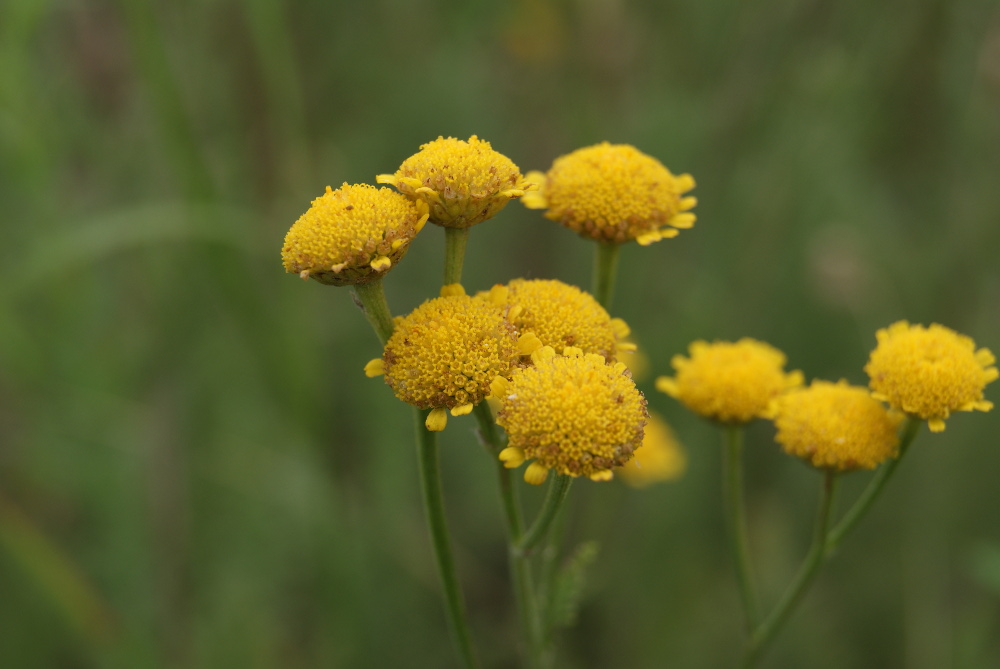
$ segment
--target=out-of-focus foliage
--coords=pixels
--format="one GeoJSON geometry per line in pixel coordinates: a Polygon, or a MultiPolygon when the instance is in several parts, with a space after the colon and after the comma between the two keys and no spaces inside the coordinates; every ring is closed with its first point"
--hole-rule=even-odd
{"type": "MultiPolygon", "coordinates": [[[[694,339],[754,337],[779,346],[806,376],[860,383],[876,329],[899,319],[943,323],[998,351],[1000,341],[1000,13],[986,0],[679,2],[592,0],[294,2],[199,0],[9,0],[0,7],[0,666],[23,668],[446,667],[453,659],[419,504],[409,410],[361,370],[379,347],[347,292],[283,274],[278,252],[284,232],[326,185],[373,181],[437,135],[486,138],[523,170],[544,169],[560,154],[604,140],[629,143],[698,180],[698,222],[690,232],[647,248],[625,247],[613,314],[627,319],[656,376],[694,339]]],[[[997,496],[999,411],[952,418],[945,434],[922,434],[886,494],[826,570],[765,663],[769,667],[1000,667],[997,496]]],[[[741,632],[719,501],[719,435],[658,392],[649,377],[639,385],[688,446],[685,478],[638,492],[616,483],[578,485],[566,523],[567,547],[591,538],[600,543],[576,622],[562,637],[561,667],[708,667],[734,664],[741,632]]],[[[441,449],[450,518],[474,631],[488,666],[515,666],[517,639],[492,462],[476,442],[467,417],[450,424],[441,449]]],[[[763,423],[748,434],[750,533],[765,601],[775,600],[805,549],[819,476],[781,453],[763,423]]],[[[471,232],[465,278],[470,292],[522,275],[589,284],[591,244],[516,203],[471,232]]],[[[429,225],[385,283],[393,311],[405,313],[438,290],[443,232],[429,225]]],[[[843,499],[864,485],[866,474],[853,474],[843,499]]]]}

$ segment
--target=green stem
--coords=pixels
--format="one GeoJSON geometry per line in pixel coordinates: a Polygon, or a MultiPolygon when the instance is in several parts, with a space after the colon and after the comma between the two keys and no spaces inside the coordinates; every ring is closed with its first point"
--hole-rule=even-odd
{"type": "Polygon", "coordinates": [[[727,518],[727,526],[747,632],[751,632],[759,622],[759,609],[753,582],[746,528],[746,512],[743,487],[742,464],[743,426],[731,425],[725,428],[726,448],[724,459],[724,494],[726,498],[727,518]]]}
{"type": "Polygon", "coordinates": [[[543,540],[566,499],[573,477],[557,474],[551,482],[545,499],[539,514],[531,528],[525,533],[521,540],[514,547],[515,554],[525,555],[541,541],[543,540]]]}
{"type": "Polygon", "coordinates": [[[457,283],[461,283],[464,259],[469,232],[469,228],[457,228],[445,227],[445,259],[443,284],[447,285],[457,283]]]}
{"type": "Polygon", "coordinates": [[[755,666],[763,651],[781,628],[814,579],[825,558],[828,554],[826,540],[833,500],[840,473],[826,469],[823,481],[820,504],[810,549],[793,582],[768,616],[754,631],[750,638],[744,658],[744,667],[749,668],[755,666]]]}
{"type": "Polygon", "coordinates": [[[523,535],[523,520],[512,469],[505,468],[497,456],[504,445],[486,402],[481,402],[474,410],[480,427],[480,435],[497,468],[499,485],[509,541],[509,556],[511,575],[519,619],[525,644],[528,666],[534,669],[542,666],[543,638],[537,600],[533,580],[531,564],[527,556],[514,550],[523,535]]]}
{"type": "Polygon", "coordinates": [[[609,309],[612,300],[620,248],[620,244],[599,242],[596,244],[593,280],[593,294],[595,298],[605,309],[609,309]]]}
{"type": "Polygon", "coordinates": [[[354,290],[358,303],[384,347],[394,329],[394,322],[386,300],[381,276],[367,283],[354,285],[354,290]]]}
{"type": "Polygon", "coordinates": [[[444,592],[449,623],[464,667],[473,669],[479,666],[473,647],[471,636],[466,620],[463,600],[457,577],[445,514],[438,458],[437,433],[426,429],[424,423],[428,412],[414,409],[415,425],[418,437],[418,453],[421,487],[426,516],[438,569],[444,592]]]}
{"type": "Polygon", "coordinates": [[[826,540],[827,552],[833,551],[845,537],[868,511],[902,460],[918,432],[923,420],[909,416],[901,438],[898,456],[882,466],[872,479],[854,504],[832,530],[826,540]]]}

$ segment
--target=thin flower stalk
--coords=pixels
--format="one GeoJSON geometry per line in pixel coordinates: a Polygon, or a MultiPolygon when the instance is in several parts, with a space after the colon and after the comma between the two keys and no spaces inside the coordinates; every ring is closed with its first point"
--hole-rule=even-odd
{"type": "Polygon", "coordinates": [[[514,475],[512,471],[504,466],[495,456],[503,449],[503,442],[487,404],[483,402],[474,409],[480,428],[480,436],[484,445],[493,457],[498,474],[499,487],[510,548],[508,552],[510,569],[518,615],[526,648],[528,666],[533,669],[544,666],[542,658],[543,638],[537,600],[535,593],[531,563],[527,555],[517,553],[513,548],[521,540],[523,533],[523,519],[514,475]]]}
{"type": "Polygon", "coordinates": [[[867,513],[902,460],[924,421],[918,418],[909,417],[903,429],[903,435],[900,441],[898,456],[886,463],[875,475],[857,500],[830,532],[826,540],[826,549],[828,553],[833,551],[847,535],[867,513]]]}
{"type": "Polygon", "coordinates": [[[571,476],[558,474],[551,480],[544,502],[537,518],[531,527],[514,547],[515,554],[526,555],[544,539],[562,507],[565,501],[573,479],[571,476]]]}
{"type": "MultiPolygon", "coordinates": [[[[438,458],[437,433],[424,428],[428,412],[414,408],[421,490],[429,532],[443,589],[450,628],[463,664],[466,669],[473,669],[479,666],[466,617],[461,589],[458,581],[445,513],[438,458]]],[[[385,296],[380,277],[370,282],[354,286],[356,296],[366,316],[383,345],[389,340],[394,329],[394,323],[385,296]]]]}
{"type": "Polygon", "coordinates": [[[394,323],[386,299],[381,276],[367,283],[358,284],[353,287],[355,296],[359,305],[383,346],[386,344],[394,329],[394,323]]]}
{"type": "Polygon", "coordinates": [[[414,408],[422,498],[440,578],[443,586],[449,623],[463,666],[467,669],[474,669],[479,666],[466,619],[465,610],[461,589],[458,581],[445,514],[438,457],[437,433],[425,429],[426,412],[414,408]]]}
{"type": "Polygon", "coordinates": [[[743,485],[742,459],[743,437],[744,431],[742,425],[731,425],[724,428],[726,445],[724,459],[724,491],[727,513],[727,527],[744,617],[748,633],[754,629],[759,621],[759,613],[758,602],[753,579],[748,546],[745,501],[743,485]]]}
{"type": "Polygon", "coordinates": [[[593,280],[593,295],[605,309],[609,309],[613,296],[621,244],[613,242],[597,242],[595,246],[595,256],[593,280]]]}
{"type": "Polygon", "coordinates": [[[464,259],[469,233],[469,228],[450,228],[445,228],[445,256],[443,285],[456,284],[461,283],[463,270],[464,259]]]}
{"type": "Polygon", "coordinates": [[[833,503],[840,472],[833,470],[825,470],[823,479],[820,503],[813,534],[813,539],[809,551],[794,580],[773,610],[756,628],[750,637],[744,657],[743,667],[746,669],[756,666],[763,652],[784,624],[818,573],[828,553],[826,540],[833,503]]]}

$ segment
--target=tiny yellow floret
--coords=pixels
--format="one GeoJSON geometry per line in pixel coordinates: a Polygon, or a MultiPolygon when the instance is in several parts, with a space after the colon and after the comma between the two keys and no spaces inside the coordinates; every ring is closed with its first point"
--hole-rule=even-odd
{"type": "Polygon", "coordinates": [[[425,426],[428,431],[436,432],[443,431],[446,427],[448,418],[447,411],[443,408],[435,408],[429,412],[425,420],[425,426]]]}
{"type": "Polygon", "coordinates": [[[898,448],[898,426],[902,416],[897,412],[889,412],[862,387],[849,385],[843,380],[837,383],[815,380],[809,387],[796,389],[777,398],[772,405],[773,420],[777,430],[775,438],[786,453],[802,458],[817,468],[845,471],[874,468],[889,458],[896,456],[898,448]]]}
{"type": "MultiPolygon", "coordinates": [[[[519,360],[516,331],[506,318],[504,309],[484,299],[459,293],[428,300],[398,322],[384,350],[383,361],[385,380],[400,400],[423,409],[450,409],[455,416],[468,412],[488,394],[497,377],[507,377],[519,360]]],[[[442,426],[447,418],[435,417],[442,426]]]]}
{"type": "Polygon", "coordinates": [[[939,432],[945,429],[945,421],[953,411],[991,410],[993,404],[983,398],[984,387],[999,377],[993,354],[986,348],[977,349],[973,340],[942,325],[911,325],[906,321],[900,321],[876,332],[877,344],[864,368],[869,377],[873,396],[910,415],[927,421],[931,431],[939,432]]]}
{"type": "Polygon", "coordinates": [[[376,176],[378,183],[391,184],[406,196],[426,203],[429,208],[431,222],[445,227],[466,228],[493,217],[512,199],[520,197],[534,185],[525,180],[517,167],[510,159],[494,150],[490,144],[473,135],[468,141],[441,137],[420,147],[420,151],[404,161],[396,173],[376,176]]]}
{"type": "Polygon", "coordinates": [[[388,188],[377,188],[367,185],[345,185],[336,190],[328,187],[323,195],[313,200],[311,208],[294,223],[286,235],[282,251],[282,259],[287,272],[296,274],[305,279],[311,278],[328,285],[349,285],[366,283],[381,276],[403,258],[412,240],[427,220],[428,208],[423,202],[415,203],[388,188]]]}
{"type": "Polygon", "coordinates": [[[383,360],[380,358],[376,358],[367,363],[364,368],[365,375],[370,378],[384,375],[384,369],[383,360]]]}
{"type": "Polygon", "coordinates": [[[586,353],[596,353],[611,361],[615,361],[621,346],[628,348],[628,344],[619,344],[619,340],[629,333],[628,325],[620,318],[611,318],[605,309],[589,294],[576,287],[557,280],[517,279],[511,281],[501,290],[496,286],[488,293],[495,301],[502,296],[505,304],[509,305],[508,317],[522,335],[525,345],[535,346],[526,355],[542,345],[552,347],[557,355],[564,352],[565,347],[579,348],[586,353]]]}
{"type": "Polygon", "coordinates": [[[645,246],[676,235],[678,230],[692,227],[696,218],[689,210],[696,205],[695,197],[681,197],[695,186],[693,178],[686,174],[675,176],[659,161],[628,145],[616,145],[606,142],[593,146],[582,148],[556,159],[547,173],[529,172],[527,179],[540,182],[538,192],[526,194],[522,201],[528,208],[546,209],[545,217],[558,222],[583,236],[607,243],[621,243],[632,239],[645,246]]]}
{"type": "Polygon", "coordinates": [[[623,365],[610,365],[598,354],[578,354],[570,357],[555,355],[551,347],[544,347],[548,354],[534,355],[534,366],[515,369],[499,402],[500,406],[496,420],[507,432],[509,447],[521,449],[525,459],[535,459],[525,478],[544,480],[542,473],[552,469],[565,475],[604,479],[613,467],[625,464],[642,442],[647,413],[645,399],[635,386],[623,365]]]}
{"type": "Polygon", "coordinates": [[[506,468],[518,468],[525,460],[525,456],[522,449],[514,447],[506,447],[499,454],[499,458],[503,463],[506,468]]]}
{"type": "Polygon", "coordinates": [[[679,355],[673,357],[672,365],[677,372],[676,377],[659,377],[656,381],[656,389],[676,398],[690,410],[706,418],[726,424],[742,424],[765,415],[771,401],[786,390],[802,385],[803,380],[801,372],[784,373],[785,356],[781,351],[765,343],[749,338],[744,338],[735,343],[720,341],[711,344],[698,340],[689,345],[690,359],[679,355]]]}
{"type": "Polygon", "coordinates": [[[643,488],[655,483],[674,480],[681,476],[685,470],[687,461],[677,437],[665,420],[656,413],[650,412],[650,416],[645,428],[643,443],[636,451],[634,457],[621,468],[620,473],[624,483],[636,488],[643,488]]]}
{"type": "Polygon", "coordinates": [[[524,480],[528,483],[534,485],[541,485],[547,478],[550,469],[537,462],[532,462],[526,469],[524,475],[524,480]]]}

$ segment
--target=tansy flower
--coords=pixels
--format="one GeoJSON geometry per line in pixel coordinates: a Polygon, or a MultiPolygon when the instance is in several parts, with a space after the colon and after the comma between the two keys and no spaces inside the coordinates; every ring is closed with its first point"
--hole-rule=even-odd
{"type": "Polygon", "coordinates": [[[656,380],[656,389],[677,399],[689,409],[702,416],[719,422],[733,424],[746,423],[765,413],[771,400],[788,389],[803,384],[802,372],[785,373],[783,369],[786,359],[782,352],[765,343],[748,338],[744,338],[735,343],[721,341],[710,344],[703,341],[694,341],[689,347],[690,359],[679,355],[673,357],[672,365],[678,373],[674,378],[663,376],[656,380]]]}
{"type": "Polygon", "coordinates": [[[619,243],[634,239],[643,246],[678,234],[678,230],[692,227],[696,216],[688,211],[696,205],[696,198],[682,195],[696,186],[694,180],[688,173],[676,177],[660,162],[629,145],[616,145],[604,143],[580,149],[556,159],[547,173],[529,172],[527,180],[541,184],[536,192],[526,193],[522,201],[527,208],[546,209],[545,216],[564,225],[582,236],[608,243],[619,243]]]}
{"type": "Polygon", "coordinates": [[[900,321],[876,333],[878,343],[864,369],[869,376],[873,396],[908,414],[928,421],[929,428],[936,433],[945,429],[945,421],[952,411],[991,410],[992,403],[983,399],[984,386],[999,377],[993,354],[986,348],[976,349],[972,339],[941,325],[932,324],[929,328],[900,321]]]}
{"type": "Polygon", "coordinates": [[[568,355],[558,356],[551,347],[543,347],[532,354],[533,366],[515,369],[509,381],[499,376],[492,386],[492,394],[499,399],[500,407],[496,419],[508,435],[508,447],[501,451],[500,458],[508,468],[516,467],[529,459],[535,459],[524,472],[527,483],[542,484],[551,468],[564,475],[589,477],[593,480],[607,480],[612,478],[612,467],[624,465],[642,443],[644,425],[648,416],[645,399],[635,387],[623,363],[607,364],[602,356],[569,348],[568,355]]]}
{"type": "Polygon", "coordinates": [[[658,482],[673,480],[681,476],[686,467],[686,458],[674,432],[658,414],[650,413],[649,419],[645,427],[645,432],[642,444],[631,459],[620,470],[621,478],[629,485],[636,488],[643,488],[658,482]]]}
{"type": "Polygon", "coordinates": [[[536,280],[514,279],[506,285],[495,285],[486,295],[495,303],[509,307],[508,317],[526,342],[537,340],[536,346],[550,346],[560,355],[566,347],[579,348],[585,353],[596,353],[613,363],[621,350],[634,350],[633,344],[622,341],[629,333],[628,325],[621,319],[610,317],[607,312],[592,296],[576,287],[557,280],[536,280]]]}
{"type": "Polygon", "coordinates": [[[373,360],[366,365],[365,374],[371,377],[384,374],[386,381],[399,399],[419,408],[432,410],[426,421],[427,428],[435,432],[445,428],[448,410],[455,416],[467,414],[489,393],[491,383],[497,376],[508,377],[519,358],[517,333],[505,315],[505,309],[485,299],[468,297],[457,283],[442,288],[442,296],[426,301],[407,316],[397,319],[396,328],[387,343],[382,358],[373,360]]]}
{"type": "Polygon", "coordinates": [[[521,197],[531,185],[522,176],[517,166],[508,158],[492,149],[491,144],[473,135],[468,141],[441,137],[420,147],[420,151],[404,161],[395,174],[383,174],[376,177],[378,183],[391,184],[408,197],[426,202],[430,209],[430,222],[446,227],[466,228],[491,218],[503,208],[510,199],[521,197]]]}
{"type": "Polygon", "coordinates": [[[844,379],[837,383],[816,380],[807,388],[796,389],[777,398],[769,411],[777,429],[776,440],[788,454],[798,456],[818,468],[840,471],[874,468],[887,459],[896,456],[899,442],[897,428],[902,416],[897,413],[890,413],[862,387],[848,385],[844,379]]]}
{"type": "Polygon", "coordinates": [[[282,251],[282,258],[287,272],[300,274],[303,279],[312,278],[329,285],[345,285],[366,283],[381,276],[400,260],[406,252],[411,241],[427,221],[428,213],[426,203],[415,203],[388,188],[378,188],[368,185],[344,185],[334,191],[328,186],[325,193],[313,201],[311,208],[294,223],[286,235],[282,251]]]}

